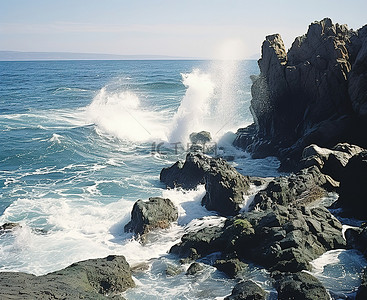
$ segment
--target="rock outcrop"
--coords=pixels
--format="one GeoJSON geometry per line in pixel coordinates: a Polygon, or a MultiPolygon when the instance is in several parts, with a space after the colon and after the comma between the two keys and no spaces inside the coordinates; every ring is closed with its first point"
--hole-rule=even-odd
{"type": "Polygon", "coordinates": [[[196,258],[218,251],[223,253],[223,260],[230,256],[229,260],[235,258],[253,261],[273,271],[290,272],[295,272],[310,268],[309,262],[328,250],[340,248],[345,248],[345,241],[342,235],[342,225],[327,209],[319,207],[310,209],[306,207],[296,208],[275,205],[270,209],[263,211],[256,211],[245,213],[228,220],[223,228],[214,226],[204,228],[196,232],[191,232],[183,236],[180,243],[171,248],[171,252],[187,258],[193,251],[197,254],[196,258]]]}
{"type": "Polygon", "coordinates": [[[134,205],[131,214],[131,220],[124,228],[125,232],[133,232],[138,235],[142,236],[155,229],[164,229],[169,227],[171,222],[177,221],[178,217],[178,211],[177,209],[170,199],[168,199],[157,197],[151,197],[148,201],[138,200],[134,205]]]}
{"type": "Polygon", "coordinates": [[[136,286],[131,276],[131,271],[129,265],[123,256],[111,256],[105,258],[88,260],[75,263],[62,270],[42,276],[37,276],[29,274],[17,272],[0,272],[0,299],[82,299],[108,299],[115,295],[115,299],[124,299],[118,295],[129,288],[136,286]]]}
{"type": "Polygon", "coordinates": [[[340,143],[330,149],[318,147],[317,145],[313,144],[306,147],[303,151],[302,156],[302,160],[304,167],[317,166],[321,170],[323,174],[327,174],[337,181],[341,180],[343,176],[344,170],[350,158],[364,151],[364,149],[360,147],[355,145],[351,145],[347,143],[340,143]]]}
{"type": "Polygon", "coordinates": [[[367,124],[367,69],[366,65],[367,49],[367,30],[366,26],[357,31],[349,30],[346,25],[333,24],[331,20],[327,18],[319,22],[312,23],[309,27],[306,35],[296,38],[287,54],[282,40],[279,34],[267,36],[262,46],[262,57],[258,62],[260,69],[260,76],[253,77],[251,109],[255,124],[247,130],[239,130],[234,144],[253,153],[254,157],[277,156],[281,159],[283,167],[295,168],[305,147],[311,144],[329,148],[340,142],[348,142],[363,146],[367,144],[367,132],[359,129],[367,124]]]}
{"type": "Polygon", "coordinates": [[[203,154],[191,152],[187,154],[185,162],[179,161],[170,167],[162,170],[160,176],[161,181],[165,182],[168,187],[181,187],[185,189],[190,189],[194,188],[201,183],[205,183],[206,194],[202,200],[202,205],[209,210],[217,211],[219,213],[226,216],[234,215],[240,211],[245,196],[250,186],[250,177],[242,175],[222,158],[212,158],[203,154]]]}

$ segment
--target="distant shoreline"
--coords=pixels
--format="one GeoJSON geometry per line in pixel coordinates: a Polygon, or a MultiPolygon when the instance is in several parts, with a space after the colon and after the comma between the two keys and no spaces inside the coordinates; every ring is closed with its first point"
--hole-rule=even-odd
{"type": "MultiPolygon", "coordinates": [[[[218,60],[218,59],[203,58],[197,57],[182,57],[178,56],[158,55],[123,55],[109,54],[87,53],[58,52],[33,52],[11,51],[0,51],[0,61],[74,61],[89,60],[87,61],[96,60],[162,60],[187,60],[192,61],[201,60],[205,61],[218,60]]],[[[250,60],[254,60],[258,58],[242,59],[238,61],[250,60]]]]}

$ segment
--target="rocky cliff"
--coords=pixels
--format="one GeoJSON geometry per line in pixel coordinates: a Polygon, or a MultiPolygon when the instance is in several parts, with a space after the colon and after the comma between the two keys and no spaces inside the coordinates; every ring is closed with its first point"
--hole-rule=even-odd
{"type": "Polygon", "coordinates": [[[260,70],[260,76],[253,76],[251,109],[255,124],[248,128],[239,130],[234,144],[252,153],[254,157],[277,156],[281,159],[284,166],[297,162],[301,155],[303,148],[313,143],[323,147],[331,147],[340,142],[351,142],[365,147],[367,143],[367,136],[366,131],[361,129],[367,125],[367,25],[357,31],[349,30],[346,25],[333,24],[330,19],[326,18],[319,22],[315,22],[310,25],[306,34],[296,38],[288,52],[279,34],[267,36],[262,46],[262,57],[258,62],[260,70]]]}

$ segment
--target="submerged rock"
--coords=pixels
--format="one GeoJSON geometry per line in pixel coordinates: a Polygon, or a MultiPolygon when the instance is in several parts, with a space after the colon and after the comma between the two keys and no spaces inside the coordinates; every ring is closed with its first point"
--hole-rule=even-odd
{"type": "Polygon", "coordinates": [[[158,197],[152,197],[147,201],[139,200],[134,204],[133,209],[131,213],[131,220],[124,228],[125,232],[133,232],[136,234],[143,235],[154,229],[164,229],[169,227],[171,222],[177,221],[178,217],[178,210],[174,205],[171,200],[158,197]]]}
{"type": "Polygon", "coordinates": [[[363,300],[367,299],[367,268],[365,268],[362,277],[361,284],[357,291],[355,300],[363,300]]]}
{"type": "Polygon", "coordinates": [[[278,299],[281,300],[297,299],[310,300],[329,300],[330,298],[325,288],[320,281],[310,274],[305,272],[300,272],[291,274],[283,275],[279,275],[279,278],[276,283],[276,287],[278,294],[278,299]]]}
{"type": "Polygon", "coordinates": [[[119,294],[130,288],[136,286],[131,276],[130,268],[124,257],[111,255],[105,258],[87,260],[75,263],[65,269],[41,276],[37,276],[19,272],[0,272],[0,299],[78,299],[82,298],[89,299],[110,299],[107,295],[111,296],[116,295],[117,299],[119,294]]]}
{"type": "Polygon", "coordinates": [[[21,225],[19,223],[7,222],[9,223],[4,223],[4,224],[0,226],[0,234],[10,231],[17,228],[21,228],[21,225]]]}
{"type": "Polygon", "coordinates": [[[230,296],[226,297],[225,300],[265,300],[266,298],[266,293],[261,287],[251,280],[246,280],[235,285],[230,296]]]}

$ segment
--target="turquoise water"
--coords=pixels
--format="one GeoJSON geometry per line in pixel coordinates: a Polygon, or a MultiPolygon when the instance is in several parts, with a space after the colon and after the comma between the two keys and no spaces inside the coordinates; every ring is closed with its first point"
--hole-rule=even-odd
{"type": "MultiPolygon", "coordinates": [[[[75,261],[115,254],[124,254],[132,266],[143,263],[147,264],[149,270],[134,274],[138,287],[127,292],[126,299],[163,299],[199,299],[212,299],[226,296],[235,284],[210,266],[197,279],[182,274],[172,278],[165,276],[164,270],[168,263],[178,264],[177,259],[166,252],[179,240],[183,233],[201,222],[220,224],[223,220],[200,206],[200,201],[204,193],[204,186],[189,192],[166,189],[159,181],[160,170],[186,155],[188,133],[209,129],[217,145],[217,153],[235,155],[235,165],[244,174],[262,176],[276,176],[279,164],[276,159],[253,160],[245,153],[233,148],[230,143],[236,129],[253,122],[249,111],[251,82],[248,76],[259,73],[256,61],[231,62],[181,61],[42,61],[38,62],[0,62],[0,224],[7,222],[18,222],[23,226],[14,232],[0,235],[0,271],[22,271],[39,275],[65,267],[75,261]],[[144,246],[123,232],[123,226],[129,221],[132,205],[138,199],[146,199],[152,196],[169,197],[179,207],[179,221],[168,230],[158,233],[144,246]]],[[[359,283],[353,272],[361,269],[361,258],[348,260],[356,261],[350,271],[334,257],[342,254],[332,254],[340,272],[347,274],[348,283],[336,290],[351,293],[359,283]]],[[[248,277],[255,279],[271,292],[269,277],[265,271],[254,266],[248,277]]],[[[330,274],[326,276],[318,268],[318,273],[331,288],[334,283],[330,274]]]]}

